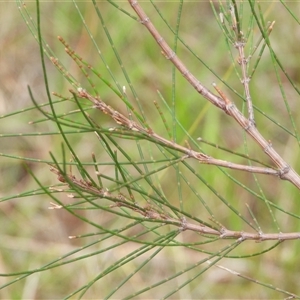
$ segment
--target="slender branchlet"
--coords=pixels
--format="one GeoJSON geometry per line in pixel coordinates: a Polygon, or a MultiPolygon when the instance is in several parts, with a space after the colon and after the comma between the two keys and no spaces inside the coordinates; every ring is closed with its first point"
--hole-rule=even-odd
{"type": "MultiPolygon", "coordinates": [[[[228,268],[220,265],[214,264],[214,266],[218,268],[226,271],[233,275],[234,275],[247,280],[263,286],[266,286],[266,284],[254,278],[244,275],[241,273],[228,268]]],[[[290,297],[284,298],[287,299],[297,299],[300,297],[295,294],[279,288],[270,285],[271,288],[281,293],[285,294],[290,297]]],[[[209,265],[213,265],[211,261],[209,259],[207,262],[209,265]]]]}
{"type": "MultiPolygon", "coordinates": [[[[110,106],[105,103],[100,97],[95,97],[89,94],[88,92],[81,88],[78,88],[78,95],[79,97],[87,99],[93,103],[95,108],[101,110],[105,114],[110,116],[117,124],[122,126],[129,130],[139,133],[149,140],[180,152],[185,154],[181,159],[193,158],[203,164],[207,164],[219,166],[253,173],[257,173],[278,176],[280,176],[280,172],[277,170],[265,167],[258,167],[239,164],[217,159],[200,152],[195,151],[190,148],[190,146],[185,147],[167,139],[159,135],[152,130],[147,129],[135,121],[128,118],[121,113],[114,109],[110,106]]],[[[232,104],[230,102],[226,102],[226,98],[222,98],[224,102],[225,106],[232,104]]],[[[71,93],[75,93],[74,91],[71,93]]]]}
{"type": "MultiPolygon", "coordinates": [[[[113,193],[104,187],[99,188],[95,186],[90,182],[86,180],[76,178],[73,174],[62,174],[55,166],[51,166],[50,170],[57,175],[59,181],[68,185],[71,190],[81,189],[79,190],[98,197],[107,199],[113,202],[110,208],[119,208],[123,207],[129,209],[145,218],[149,221],[161,222],[165,224],[170,224],[178,227],[179,231],[193,231],[202,234],[207,234],[217,236],[221,239],[231,239],[233,238],[241,241],[250,240],[254,240],[260,242],[272,240],[282,241],[300,239],[300,232],[278,233],[264,233],[260,231],[256,233],[241,231],[235,231],[227,229],[226,227],[215,220],[213,221],[221,228],[217,231],[214,227],[210,227],[204,224],[195,224],[187,220],[184,216],[180,218],[174,218],[167,213],[156,208],[150,205],[141,206],[127,198],[121,193],[113,193]]],[[[59,209],[63,206],[52,205],[48,208],[53,209],[59,209]]]]}

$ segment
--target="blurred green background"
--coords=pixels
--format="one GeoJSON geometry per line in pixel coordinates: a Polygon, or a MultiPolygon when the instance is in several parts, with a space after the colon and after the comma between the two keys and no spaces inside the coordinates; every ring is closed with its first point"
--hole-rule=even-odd
{"type": "MultiPolygon", "coordinates": [[[[0,152],[9,155],[46,160],[50,160],[49,151],[60,157],[60,135],[43,135],[37,134],[57,131],[56,124],[49,122],[28,124],[42,117],[35,109],[19,114],[12,114],[32,106],[27,88],[29,84],[39,104],[47,102],[39,54],[38,45],[21,16],[15,2],[0,2],[0,115],[5,116],[0,118],[0,152]],[[18,136],[19,133],[36,133],[31,136],[18,136]]],[[[68,239],[68,236],[89,232],[87,225],[64,211],[48,210],[50,200],[45,195],[23,196],[17,195],[36,189],[37,185],[24,168],[22,160],[1,156],[0,161],[0,198],[13,197],[0,203],[0,226],[1,230],[0,273],[7,273],[39,267],[47,262],[83,245],[85,241],[68,239]]],[[[163,111],[167,112],[156,91],[160,91],[170,106],[172,101],[172,66],[163,56],[145,28],[106,2],[97,2],[100,10],[142,105],[148,122],[156,132],[168,137],[152,101],[158,101],[163,111]]],[[[233,69],[226,43],[208,1],[184,3],[180,26],[180,36],[210,68],[232,87],[242,94],[242,86],[233,69]]],[[[108,79],[109,75],[81,21],[74,4],[67,2],[41,2],[42,31],[43,37],[70,73],[80,82],[87,82],[65,51],[57,36],[62,36],[75,51],[108,79]]],[[[124,248],[116,248],[108,254],[94,257],[41,273],[34,274],[0,291],[1,299],[60,299],[93,278],[109,260],[124,256],[132,245],[128,245],[124,248]]],[[[177,73],[176,82],[176,116],[194,139],[199,137],[237,152],[244,152],[243,131],[226,115],[205,101],[177,73]]],[[[242,273],[295,293],[300,293],[298,282],[299,274],[297,255],[300,242],[289,240],[265,255],[246,259],[222,260],[221,264],[242,273]]],[[[178,298],[261,298],[276,298],[279,294],[269,289],[239,278],[216,268],[212,268],[175,296],[178,298]]],[[[265,20],[277,21],[270,38],[272,46],[282,63],[296,85],[300,83],[299,60],[300,26],[279,1],[261,2],[265,20]]],[[[266,50],[251,83],[251,92],[254,104],[262,111],[292,132],[292,126],[282,98],[270,56],[266,50]]],[[[269,232],[276,232],[275,226],[266,212],[266,208],[242,188],[236,185],[213,166],[199,166],[200,174],[240,211],[246,212],[245,202],[249,204],[260,224],[269,232]]],[[[164,250],[149,268],[148,273],[140,271],[131,283],[131,289],[142,286],[156,277],[165,277],[180,269],[201,259],[201,254],[177,247],[164,250]]],[[[299,146],[296,139],[266,118],[263,114],[255,112],[256,122],[263,135],[271,141],[280,154],[299,172],[299,146]]],[[[129,89],[92,4],[88,2],[77,2],[78,6],[102,54],[121,86],[125,85],[129,89]]],[[[266,197],[299,216],[299,191],[289,183],[261,175],[257,177],[266,197]]],[[[204,66],[179,43],[178,55],[204,85],[211,88],[214,81],[241,109],[243,101],[229,90],[204,66]]],[[[194,180],[193,184],[201,189],[202,197],[211,203],[216,203],[214,213],[218,221],[232,229],[239,230],[241,224],[226,211],[203,185],[194,180]]],[[[89,135],[78,134],[71,138],[78,155],[84,160],[90,160],[91,151],[97,152],[97,141],[89,135]]],[[[47,59],[47,68],[51,90],[68,97],[71,86],[47,59]]],[[[297,116],[299,105],[299,96],[281,72],[281,78],[297,129],[300,122],[297,116]]],[[[150,3],[142,2],[142,6],[168,42],[172,45],[173,35],[160,18],[150,3]]],[[[27,162],[38,179],[46,185],[58,183],[45,163],[27,162]]],[[[178,2],[157,2],[158,7],[171,26],[176,27],[178,2]]],[[[300,231],[299,219],[275,211],[282,232],[300,231]]],[[[115,287],[115,278],[107,277],[107,282],[96,283],[87,294],[87,298],[99,298],[115,287]]],[[[247,161],[203,144],[203,150],[213,157],[241,163],[247,161]]],[[[175,176],[167,173],[160,178],[165,194],[172,199],[177,197],[173,188],[175,176]]],[[[114,107],[126,112],[120,102],[107,87],[100,87],[101,97],[114,107]]],[[[259,188],[250,174],[229,170],[230,174],[255,191],[259,188]]],[[[257,146],[249,140],[248,148],[250,155],[270,164],[268,159],[257,146]]],[[[241,248],[241,254],[245,250],[255,252],[265,248],[267,243],[246,242],[241,248]]],[[[289,7],[296,15],[300,10],[300,2],[288,2],[289,7]]],[[[183,145],[187,137],[178,129],[177,142],[183,145]]],[[[29,2],[25,5],[35,19],[35,3],[29,2]]],[[[77,108],[71,103],[67,103],[60,108],[66,112],[77,108]]],[[[118,279],[132,271],[127,264],[120,272],[118,279]]],[[[118,5],[134,15],[127,2],[117,2],[118,5]]],[[[191,199],[187,209],[195,212],[196,201],[191,199]]],[[[150,291],[147,297],[159,298],[161,294],[159,290],[155,292],[150,291]]],[[[185,201],[189,201],[188,188],[182,187],[185,201]]],[[[258,27],[254,27],[254,41],[260,37],[258,27]]],[[[0,276],[0,286],[11,280],[0,276]]],[[[171,127],[171,115],[164,114],[171,127]]],[[[93,113],[94,119],[103,117],[93,113]]],[[[108,127],[112,123],[105,118],[108,127]]],[[[122,297],[121,292],[114,297],[122,297]]],[[[100,160],[102,154],[96,153],[100,160]]],[[[99,213],[103,219],[106,214],[99,213]]]]}

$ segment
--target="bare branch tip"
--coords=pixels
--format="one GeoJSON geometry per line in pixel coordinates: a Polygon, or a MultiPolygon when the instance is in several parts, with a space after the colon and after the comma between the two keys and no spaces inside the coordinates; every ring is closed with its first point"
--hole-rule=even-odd
{"type": "Polygon", "coordinates": [[[50,207],[49,205],[48,209],[60,209],[64,206],[60,205],[56,204],[57,203],[50,202],[50,207]]]}

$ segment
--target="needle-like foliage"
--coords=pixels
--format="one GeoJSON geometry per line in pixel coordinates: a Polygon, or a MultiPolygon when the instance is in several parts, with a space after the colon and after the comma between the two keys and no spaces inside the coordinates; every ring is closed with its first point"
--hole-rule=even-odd
{"type": "MultiPolygon", "coordinates": [[[[20,15],[36,41],[34,57],[34,68],[40,68],[41,86],[37,89],[29,79],[28,93],[31,103],[2,114],[1,120],[7,129],[1,134],[2,178],[8,169],[23,182],[2,194],[4,238],[0,288],[5,298],[126,299],[283,298],[300,298],[297,251],[300,235],[300,216],[298,207],[300,183],[298,158],[300,122],[297,117],[299,94],[299,53],[293,39],[286,36],[286,31],[299,33],[298,3],[242,1],[178,2],[167,3],[154,1],[100,2],[92,0],[89,4],[76,1],[61,4],[40,2],[26,4],[17,0],[20,15]],[[7,126],[19,118],[18,129],[7,126]],[[17,230],[12,228],[9,219],[16,221],[17,230]],[[9,138],[13,144],[5,143],[9,138]]],[[[6,184],[13,182],[13,175],[7,175],[6,184]]]]}

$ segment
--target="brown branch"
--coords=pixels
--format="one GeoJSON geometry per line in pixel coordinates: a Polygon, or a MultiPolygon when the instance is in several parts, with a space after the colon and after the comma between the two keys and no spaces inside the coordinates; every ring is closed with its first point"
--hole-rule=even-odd
{"type": "MultiPolygon", "coordinates": [[[[94,107],[100,110],[104,113],[108,115],[119,125],[123,126],[128,129],[139,133],[145,136],[149,139],[164,146],[175,150],[183,153],[186,155],[181,159],[193,158],[199,161],[200,163],[218,166],[238,170],[249,172],[276,176],[280,176],[280,172],[274,169],[265,167],[258,167],[239,164],[234,163],[214,158],[203,153],[195,151],[189,148],[180,145],[172,141],[166,139],[157,134],[152,130],[144,127],[141,125],[130,119],[129,119],[119,112],[115,110],[104,102],[99,97],[95,97],[91,95],[82,88],[78,88],[78,96],[90,100],[94,105],[94,107]]],[[[70,91],[73,93],[75,91],[70,91]]]]}
{"type": "Polygon", "coordinates": [[[279,169],[278,173],[280,178],[287,180],[294,184],[300,190],[300,175],[276,152],[271,143],[264,138],[257,129],[252,121],[247,119],[238,109],[232,101],[225,103],[224,99],[214,94],[201,84],[199,80],[191,73],[180,59],[176,55],[156,29],[142,8],[136,0],[128,0],[130,4],[139,17],[140,19],[140,23],[146,27],[162,50],[166,58],[169,59],[184,77],[199,93],[213,104],[235,119],[238,123],[259,145],[279,169]]]}
{"type": "MultiPolygon", "coordinates": [[[[76,191],[77,188],[82,191],[98,197],[108,199],[115,203],[109,207],[111,208],[120,207],[125,207],[132,210],[132,211],[141,215],[147,219],[147,220],[158,221],[176,226],[182,231],[190,230],[202,234],[207,234],[217,236],[221,239],[239,239],[241,242],[247,240],[254,240],[259,242],[271,240],[275,240],[280,241],[300,239],[300,232],[280,233],[261,233],[263,232],[253,233],[249,232],[228,230],[223,226],[218,230],[203,224],[196,224],[188,222],[185,218],[175,218],[164,212],[159,211],[154,207],[147,205],[143,207],[128,199],[122,193],[111,193],[108,189],[95,187],[89,182],[82,179],[77,179],[73,174],[62,174],[55,166],[51,166],[49,170],[57,175],[59,181],[67,184],[72,189],[76,191]]],[[[50,209],[59,209],[63,206],[52,205],[50,209]]],[[[61,188],[59,191],[63,191],[61,188]]]]}
{"type": "Polygon", "coordinates": [[[165,41],[156,29],[137,1],[133,0],[128,0],[129,2],[140,18],[140,23],[146,26],[149,31],[152,35],[162,50],[163,55],[164,54],[165,58],[171,61],[191,85],[204,97],[218,107],[224,110],[225,106],[221,98],[215,95],[211,92],[199,82],[195,76],[189,71],[183,63],[165,41]]]}

